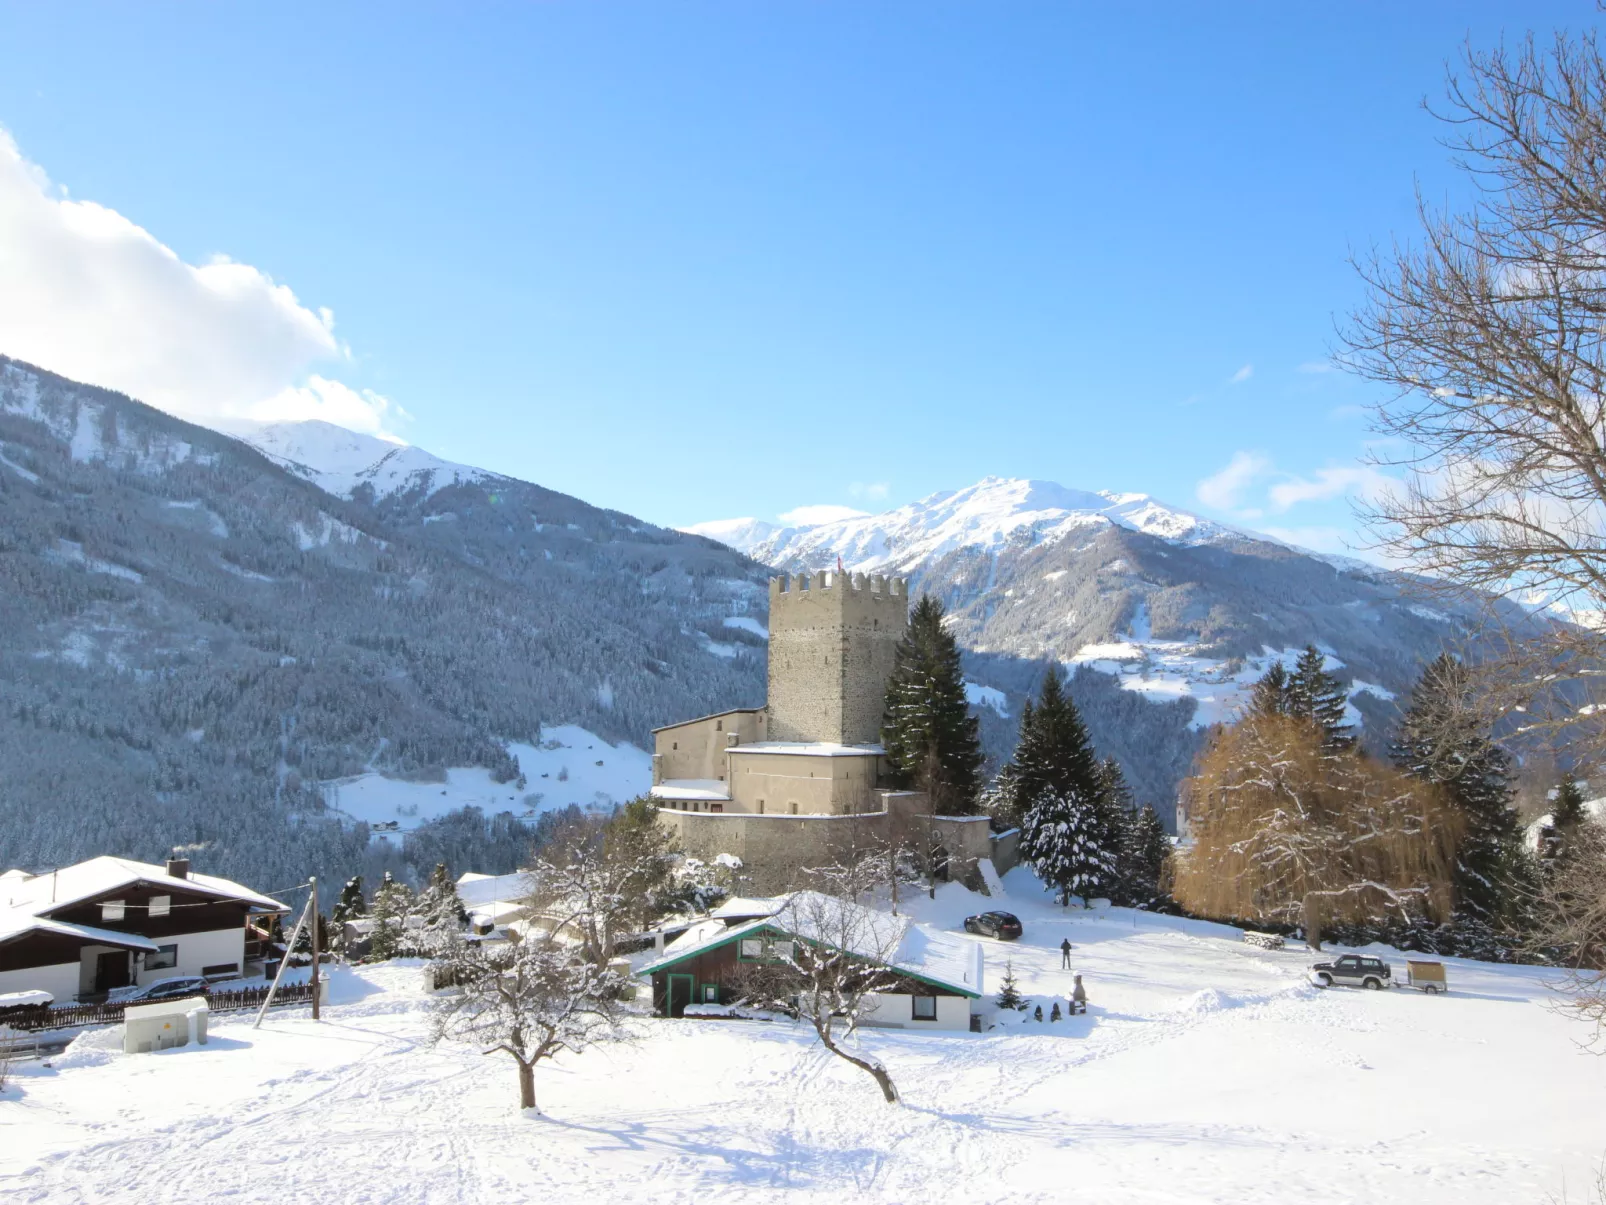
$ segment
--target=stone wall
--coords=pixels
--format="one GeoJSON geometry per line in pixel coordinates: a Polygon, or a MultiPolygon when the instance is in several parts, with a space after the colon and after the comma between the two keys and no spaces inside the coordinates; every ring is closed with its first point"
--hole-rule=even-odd
{"type": "Polygon", "coordinates": [[[733,809],[768,814],[842,814],[866,812],[880,809],[875,793],[881,757],[870,752],[860,756],[751,752],[732,752],[728,757],[733,809]]]}
{"type": "Polygon", "coordinates": [[[894,666],[895,650],[908,625],[907,586],[902,580],[851,574],[820,573],[770,579],[768,712],[770,740],[863,744],[879,743],[886,684],[894,666]]]}
{"type": "Polygon", "coordinates": [[[767,715],[763,709],[740,709],[703,717],[658,729],[654,731],[653,784],[657,785],[666,779],[695,779],[722,780],[727,773],[725,752],[733,744],[747,744],[767,739],[767,715]]]}

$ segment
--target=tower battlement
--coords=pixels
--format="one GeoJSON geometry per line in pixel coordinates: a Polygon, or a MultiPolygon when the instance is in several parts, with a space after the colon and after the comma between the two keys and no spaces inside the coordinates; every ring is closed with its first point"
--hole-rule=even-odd
{"type": "Polygon", "coordinates": [[[906,579],[820,571],[770,579],[769,736],[773,740],[820,741],[845,744],[875,744],[879,739],[886,683],[894,667],[896,647],[908,627],[908,600],[906,579]]]}

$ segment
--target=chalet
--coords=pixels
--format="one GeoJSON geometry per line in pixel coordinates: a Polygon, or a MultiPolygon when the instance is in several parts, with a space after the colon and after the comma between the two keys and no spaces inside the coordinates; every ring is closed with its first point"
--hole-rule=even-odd
{"type": "Polygon", "coordinates": [[[859,1021],[863,1025],[896,1028],[969,1030],[972,1005],[983,993],[982,947],[909,920],[810,892],[798,892],[771,899],[733,899],[664,947],[663,955],[640,970],[652,978],[654,1013],[679,1018],[689,1005],[733,1004],[739,996],[744,966],[789,957],[792,942],[825,943],[836,934],[861,935],[842,942],[868,958],[872,951],[894,951],[881,959],[893,976],[887,988],[877,994],[875,1009],[859,1021]],[[836,909],[854,910],[850,923],[820,927],[817,918],[836,909]]]}
{"type": "Polygon", "coordinates": [[[0,875],[0,993],[42,989],[61,1002],[178,975],[232,977],[244,974],[247,962],[260,959],[267,923],[287,910],[278,901],[223,878],[191,873],[187,859],[169,860],[164,866],[105,856],[34,876],[15,869],[0,875]]]}

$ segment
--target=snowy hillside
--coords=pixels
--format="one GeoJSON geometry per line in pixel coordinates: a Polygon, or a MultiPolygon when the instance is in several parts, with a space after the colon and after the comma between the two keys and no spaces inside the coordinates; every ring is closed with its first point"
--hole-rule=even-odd
{"type": "MultiPolygon", "coordinates": [[[[638,1019],[636,1041],[542,1064],[535,1081],[542,1114],[519,1113],[512,1061],[462,1044],[431,1045],[419,965],[405,962],[334,970],[332,1004],[316,1024],[304,1009],[276,1010],[255,1030],[248,1013],[214,1017],[208,1046],[124,1056],[116,1028],[94,1032],[48,1063],[22,1062],[0,1102],[0,1196],[47,1205],[215,1200],[273,1205],[293,1199],[396,1205],[439,1202],[741,1202],[745,1205],[951,1201],[977,1205],[1183,1205],[1369,1201],[1440,1205],[1593,1200],[1588,1187],[1605,1147],[1606,1084],[1598,1058],[1578,1048],[1582,1028],[1558,1012],[1543,969],[1447,960],[1449,995],[1314,988],[1305,981],[1306,951],[1252,949],[1229,927],[1116,909],[1060,910],[1019,869],[1006,876],[1004,899],[978,897],[951,883],[914,903],[921,919],[982,948],[989,998],[1008,966],[1046,1017],[1071,987],[1057,947],[1068,936],[1091,1001],[1088,1016],[1054,1022],[983,1005],[985,1033],[861,1030],[855,1042],[887,1063],[904,1103],[885,1106],[867,1075],[822,1051],[809,1029],[789,1023],[638,1019]],[[963,915],[1001,904],[1023,918],[1025,938],[1006,945],[958,933],[963,915]]],[[[1375,947],[1404,977],[1404,957],[1375,947]]]]}
{"type": "Polygon", "coordinates": [[[277,463],[332,494],[349,499],[360,486],[370,485],[379,499],[401,492],[420,490],[427,495],[454,484],[498,479],[498,475],[443,460],[417,447],[353,432],[323,421],[252,423],[234,420],[219,427],[256,448],[277,463]]]}
{"type": "Polygon", "coordinates": [[[861,572],[909,574],[917,572],[944,554],[963,548],[1000,549],[1053,543],[1072,535],[1083,537],[1102,526],[1118,526],[1187,545],[1242,537],[1235,530],[1168,506],[1145,495],[1080,491],[1049,482],[989,477],[967,488],[934,494],[914,503],[877,515],[849,518],[813,526],[780,528],[754,519],[715,521],[684,529],[720,540],[766,564],[793,570],[835,568],[839,556],[846,569],[861,572]]]}

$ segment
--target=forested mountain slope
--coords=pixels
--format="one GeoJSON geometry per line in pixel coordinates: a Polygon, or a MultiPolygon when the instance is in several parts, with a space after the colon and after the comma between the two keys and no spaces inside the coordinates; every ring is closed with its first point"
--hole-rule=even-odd
{"type": "Polygon", "coordinates": [[[328,822],[313,783],[368,768],[418,776],[475,764],[517,780],[505,740],[536,741],[542,723],[577,723],[602,735],[645,743],[650,727],[684,715],[762,700],[763,653],[723,619],[752,612],[763,620],[765,570],[730,549],[490,473],[404,475],[381,493],[370,479],[339,497],[237,439],[174,419],[136,401],[0,357],[0,866],[51,866],[101,851],[156,858],[175,844],[202,844],[207,871],[292,881],[321,866],[339,872],[368,838],[328,822]]]}

